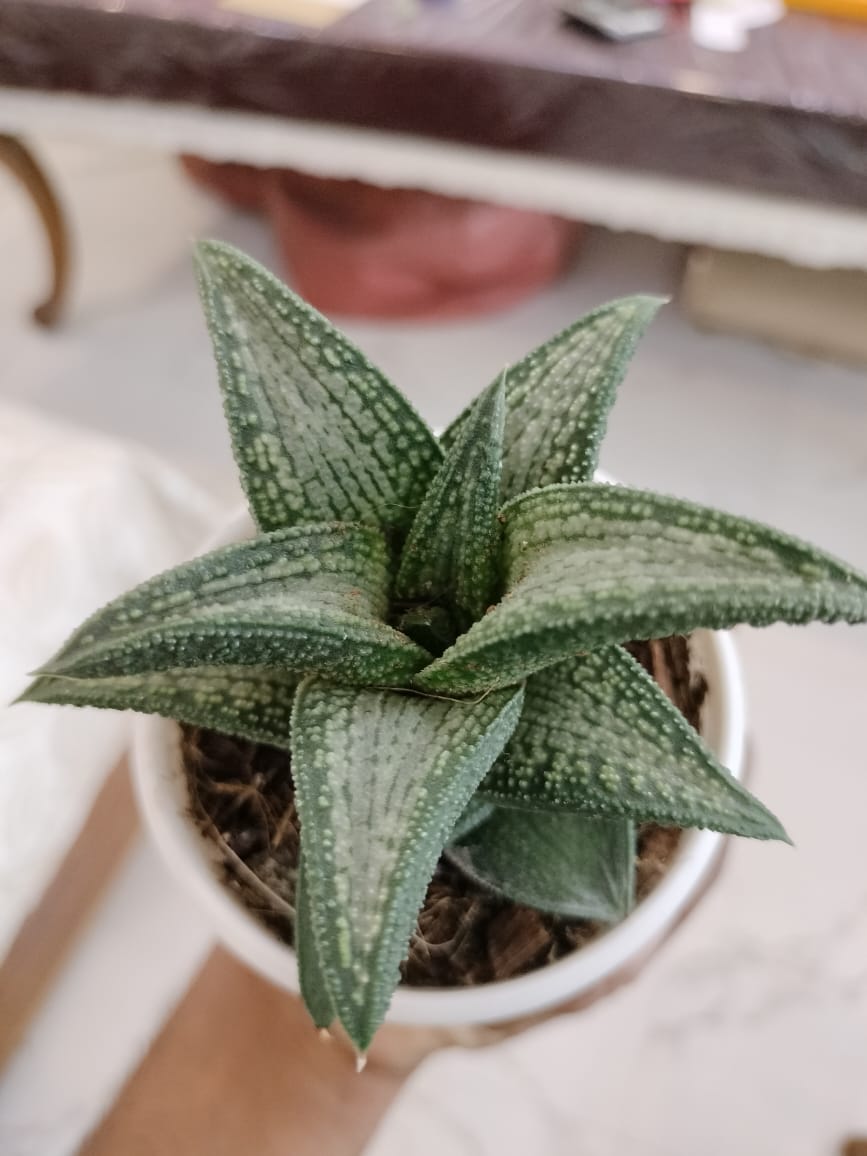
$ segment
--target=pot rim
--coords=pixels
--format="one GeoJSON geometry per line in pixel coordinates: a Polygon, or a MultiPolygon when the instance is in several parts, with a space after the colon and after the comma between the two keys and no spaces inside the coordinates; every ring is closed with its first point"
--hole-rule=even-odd
{"type": "MultiPolygon", "coordinates": [[[[447,1026],[493,1024],[532,1015],[589,994],[602,983],[638,964],[686,914],[708,881],[722,849],[724,836],[707,830],[686,830],[671,866],[656,888],[621,922],[590,943],[554,963],[516,978],[463,988],[423,989],[400,986],[395,992],[386,1020],[392,1023],[447,1026]]],[[[210,915],[218,939],[249,966],[279,986],[297,993],[298,978],[295,951],[275,937],[219,878],[219,850],[202,835],[189,816],[189,797],[181,766],[177,723],[157,716],[137,715],[133,731],[132,768],[136,793],[145,822],[170,871],[210,915]]],[[[690,652],[709,684],[702,720],[702,735],[722,764],[739,780],[743,777],[745,744],[745,702],[740,666],[732,636],[727,632],[696,631],[690,652]]],[[[250,525],[246,513],[234,517],[213,545],[237,539],[250,525]]]]}

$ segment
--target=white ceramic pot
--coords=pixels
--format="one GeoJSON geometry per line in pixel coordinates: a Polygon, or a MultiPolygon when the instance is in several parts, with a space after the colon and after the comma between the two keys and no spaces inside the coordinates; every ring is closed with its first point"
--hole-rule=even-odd
{"type": "MultiPolygon", "coordinates": [[[[387,1022],[442,1027],[496,1024],[542,1013],[564,1003],[590,999],[631,976],[692,908],[713,876],[725,838],[710,831],[689,831],[684,834],[669,870],[657,887],[624,921],[580,950],[546,967],[514,979],[474,987],[443,989],[398,988],[392,1000],[387,1022]]],[[[233,953],[260,974],[289,991],[299,990],[295,952],[265,929],[222,882],[218,850],[202,836],[189,816],[189,799],[180,761],[178,726],[153,715],[136,719],[132,764],[137,795],[148,828],[170,870],[210,916],[218,939],[233,953]]],[[[700,631],[693,635],[692,660],[707,680],[708,692],[702,715],[702,734],[720,761],[739,779],[744,770],[745,718],[742,676],[733,641],[728,633],[700,631]]],[[[236,517],[211,546],[221,545],[247,537],[252,527],[246,514],[236,517]]]]}

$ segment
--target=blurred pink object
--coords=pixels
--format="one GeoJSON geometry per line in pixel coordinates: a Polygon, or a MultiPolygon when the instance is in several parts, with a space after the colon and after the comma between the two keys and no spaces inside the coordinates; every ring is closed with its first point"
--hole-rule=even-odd
{"type": "Polygon", "coordinates": [[[297,291],[323,312],[368,317],[437,317],[466,316],[506,307],[549,283],[565,269],[576,250],[584,226],[553,215],[407,189],[384,189],[357,181],[317,178],[289,170],[258,170],[238,165],[214,165],[196,158],[183,158],[189,173],[240,207],[262,207],[270,215],[285,267],[297,291]]]}

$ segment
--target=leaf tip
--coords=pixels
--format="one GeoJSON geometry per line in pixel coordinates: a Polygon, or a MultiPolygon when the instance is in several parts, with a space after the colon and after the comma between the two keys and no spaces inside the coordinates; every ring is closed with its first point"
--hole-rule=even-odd
{"type": "Polygon", "coordinates": [[[200,294],[206,304],[217,288],[221,279],[221,273],[230,261],[251,264],[250,259],[244,254],[228,243],[216,239],[207,238],[194,241],[192,249],[193,266],[200,294]]]}
{"type": "Polygon", "coordinates": [[[778,841],[790,846],[794,846],[794,842],[778,818],[760,802],[761,814],[754,832],[744,832],[751,835],[755,838],[768,841],[778,841]]]}
{"type": "Polygon", "coordinates": [[[231,245],[214,238],[203,238],[193,242],[193,260],[198,265],[207,265],[215,259],[236,252],[231,245]]]}
{"type": "MultiPolygon", "coordinates": [[[[9,707],[23,702],[34,701],[35,694],[39,681],[38,677],[33,680],[21,693],[9,701],[9,707]]],[[[27,677],[34,677],[32,673],[27,677]]]]}
{"type": "Polygon", "coordinates": [[[367,1065],[368,1060],[366,1052],[356,1052],[355,1059],[355,1068],[356,1074],[361,1074],[367,1065]]]}
{"type": "Polygon", "coordinates": [[[773,838],[791,847],[795,847],[794,841],[790,836],[781,823],[777,822],[776,824],[777,834],[773,838]]]}
{"type": "Polygon", "coordinates": [[[648,293],[642,293],[621,299],[622,303],[630,303],[637,314],[646,318],[648,324],[660,309],[671,302],[671,297],[667,295],[648,293]]]}

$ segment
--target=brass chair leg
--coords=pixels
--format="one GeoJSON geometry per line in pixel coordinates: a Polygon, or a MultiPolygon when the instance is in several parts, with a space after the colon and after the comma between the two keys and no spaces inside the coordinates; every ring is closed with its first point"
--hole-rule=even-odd
{"type": "Polygon", "coordinates": [[[53,280],[51,291],[45,300],[34,309],[33,318],[39,325],[52,326],[58,322],[65,302],[69,279],[70,263],[69,235],[63,211],[47,175],[29,149],[15,136],[0,134],[0,161],[8,167],[28,191],[39,215],[49,242],[52,262],[53,280]]]}

